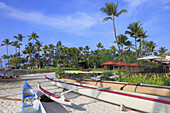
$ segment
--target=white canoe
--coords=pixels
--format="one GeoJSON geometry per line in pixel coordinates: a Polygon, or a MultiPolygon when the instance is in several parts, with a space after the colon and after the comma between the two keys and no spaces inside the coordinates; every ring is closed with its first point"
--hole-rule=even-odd
{"type": "Polygon", "coordinates": [[[70,82],[60,79],[52,79],[45,76],[46,79],[51,81],[56,85],[59,87],[71,90],[74,89],[78,89],[73,91],[75,92],[92,97],[98,99],[113,103],[126,106],[127,107],[135,109],[146,112],[151,112],[168,113],[170,110],[170,99],[169,97],[165,97],[150,95],[138,93],[124,91],[118,90],[110,89],[103,87],[99,87],[85,84],[79,83],[70,82]]]}
{"type": "Polygon", "coordinates": [[[49,98],[56,102],[67,105],[71,105],[71,102],[63,96],[61,96],[55,95],[55,94],[48,91],[43,88],[40,84],[39,82],[38,86],[39,90],[45,95],[49,98]]]}

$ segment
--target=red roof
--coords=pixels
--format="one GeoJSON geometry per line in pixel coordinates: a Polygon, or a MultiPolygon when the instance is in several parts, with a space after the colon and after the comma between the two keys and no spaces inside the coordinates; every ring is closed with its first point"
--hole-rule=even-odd
{"type": "Polygon", "coordinates": [[[104,63],[100,64],[102,65],[113,65],[126,66],[124,65],[129,66],[138,66],[138,64],[137,63],[127,64],[129,63],[124,63],[120,62],[116,63],[112,61],[109,61],[104,63]]]}
{"type": "Polygon", "coordinates": [[[131,66],[138,66],[138,63],[132,63],[131,66]]]}
{"type": "Polygon", "coordinates": [[[118,61],[117,65],[123,66],[124,64],[125,63],[119,62],[118,61]]]}
{"type": "Polygon", "coordinates": [[[116,65],[118,64],[112,61],[108,61],[108,62],[103,63],[100,65],[116,65]]]}
{"type": "Polygon", "coordinates": [[[123,64],[129,66],[131,64],[125,63],[123,64]]]}

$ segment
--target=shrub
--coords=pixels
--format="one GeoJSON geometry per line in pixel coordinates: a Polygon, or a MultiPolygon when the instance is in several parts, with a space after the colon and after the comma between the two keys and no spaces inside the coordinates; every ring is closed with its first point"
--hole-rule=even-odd
{"type": "Polygon", "coordinates": [[[116,80],[120,82],[136,83],[150,84],[155,85],[170,86],[170,77],[167,75],[166,75],[162,77],[161,77],[157,75],[149,75],[149,77],[146,75],[142,76],[141,74],[137,75],[136,74],[134,75],[130,75],[132,76],[127,75],[123,75],[122,77],[122,75],[118,77],[117,78],[116,80]]]}

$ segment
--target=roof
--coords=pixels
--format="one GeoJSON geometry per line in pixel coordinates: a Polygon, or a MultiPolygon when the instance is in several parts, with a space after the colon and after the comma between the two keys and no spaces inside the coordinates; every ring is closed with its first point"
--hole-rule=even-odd
{"type": "Polygon", "coordinates": [[[103,63],[100,65],[112,65],[125,66],[125,65],[128,66],[138,66],[138,63],[131,63],[133,64],[124,63],[120,62],[116,63],[112,61],[108,61],[108,62],[103,63]]]}
{"type": "Polygon", "coordinates": [[[144,57],[136,59],[139,60],[146,60],[159,59],[163,59],[165,58],[158,56],[151,55],[144,57]]]}
{"type": "Polygon", "coordinates": [[[116,65],[118,64],[112,61],[108,61],[108,62],[103,63],[100,65],[116,65]]]}
{"type": "Polygon", "coordinates": [[[133,64],[129,64],[132,66],[138,66],[138,63],[131,63],[133,64]]]}

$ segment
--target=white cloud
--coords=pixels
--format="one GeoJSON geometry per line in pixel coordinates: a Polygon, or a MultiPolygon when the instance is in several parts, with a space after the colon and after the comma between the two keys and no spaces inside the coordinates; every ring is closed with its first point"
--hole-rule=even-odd
{"type": "Polygon", "coordinates": [[[59,15],[51,16],[43,14],[44,13],[36,12],[25,12],[15,8],[8,6],[2,2],[0,2],[0,9],[4,11],[5,11],[5,15],[13,18],[28,22],[32,22],[38,24],[44,25],[52,27],[69,32],[76,33],[77,35],[81,35],[83,30],[85,30],[95,25],[99,21],[98,18],[101,15],[97,14],[93,15],[89,15],[83,12],[77,12],[71,15],[65,15],[67,16],[59,15]]]}
{"type": "Polygon", "coordinates": [[[170,10],[170,5],[165,5],[163,8],[163,9],[168,10],[170,10]]]}
{"type": "Polygon", "coordinates": [[[123,0],[127,2],[128,2],[130,7],[133,8],[135,8],[140,5],[149,0],[123,0]]]}

